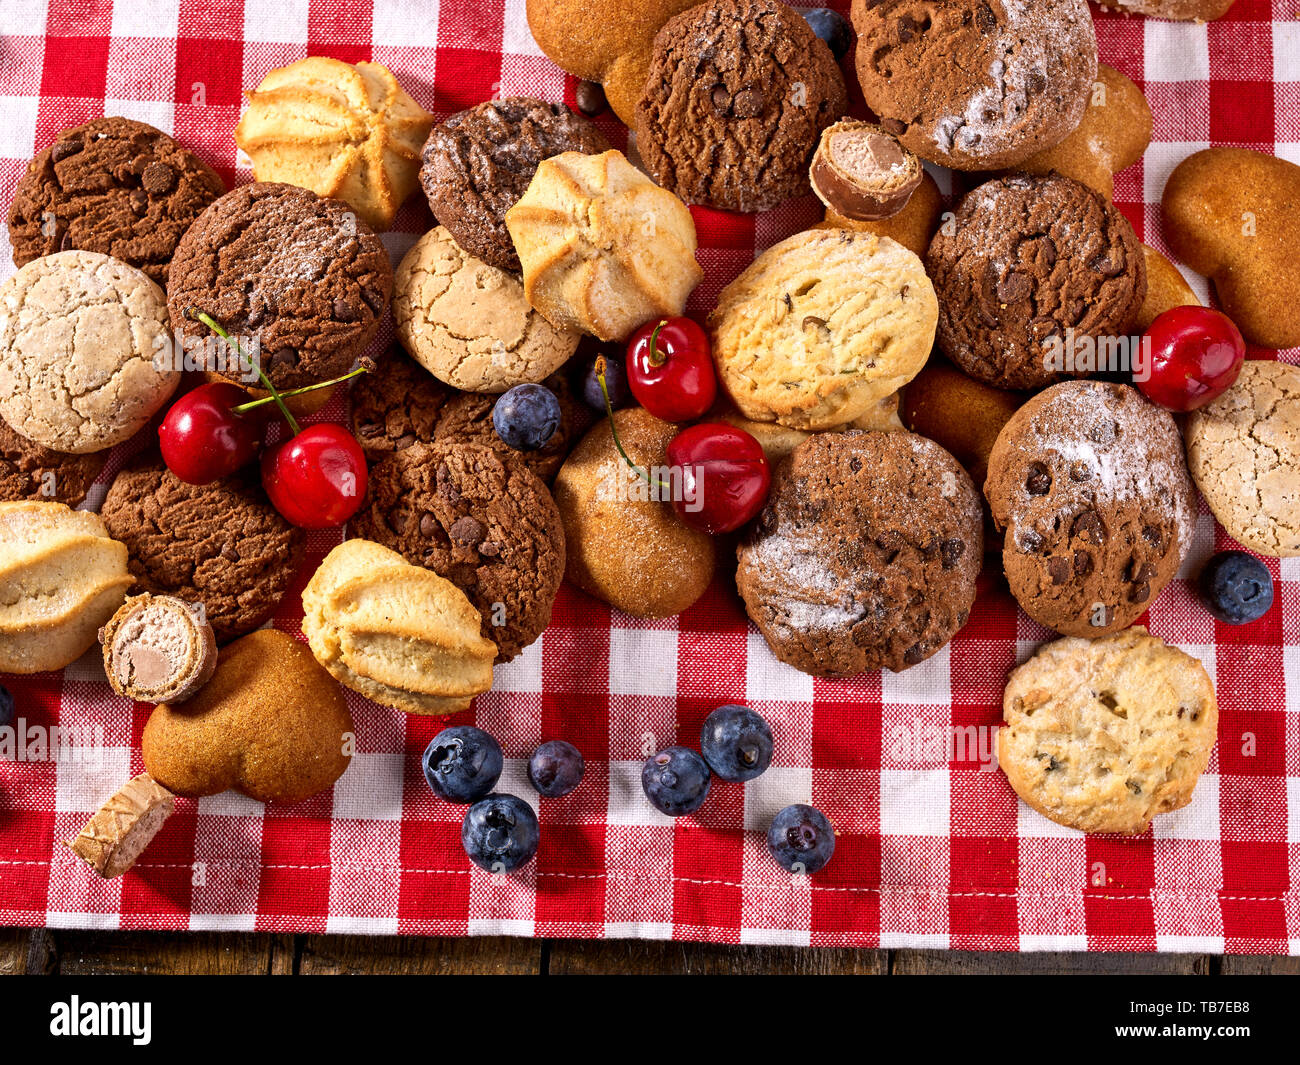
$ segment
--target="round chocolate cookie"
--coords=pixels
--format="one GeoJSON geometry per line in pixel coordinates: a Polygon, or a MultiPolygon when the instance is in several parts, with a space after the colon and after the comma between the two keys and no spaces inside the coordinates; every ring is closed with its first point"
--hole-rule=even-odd
{"type": "Polygon", "coordinates": [[[780,660],[815,676],[844,677],[875,669],[905,670],[938,652],[968,620],[983,556],[983,518],[978,494],[965,469],[937,443],[909,432],[817,433],[803,443],[776,470],[768,503],[738,550],[737,584],[748,613],[780,660]]]}
{"type": "Polygon", "coordinates": [[[565,106],[526,97],[487,101],[451,117],[433,129],[424,147],[420,178],[432,212],[465,251],[497,269],[518,273],[522,267],[505,222],[505,214],[524,195],[541,161],[569,151],[597,155],[611,147],[597,127],[565,106]]]}
{"type": "Polygon", "coordinates": [[[0,501],[28,500],[58,502],[74,508],[81,503],[105,464],[109,452],[103,451],[80,454],[68,454],[47,448],[22,436],[0,419],[0,501]]]}
{"type": "Polygon", "coordinates": [[[799,13],[775,0],[723,0],[694,7],[669,20],[657,34],[645,93],[637,108],[637,147],[656,182],[688,203],[756,213],[810,192],[809,164],[823,130],[839,119],[847,109],[847,92],[841,72],[827,44],[819,39],[799,13]]]}
{"type": "Polygon", "coordinates": [[[500,663],[514,658],[546,629],[565,567],[565,546],[560,515],[545,485],[522,464],[477,444],[446,441],[429,445],[415,444],[389,456],[371,470],[367,503],[350,524],[350,533],[400,552],[411,562],[432,570],[459,587],[482,615],[482,634],[498,645],[500,663]]]}
{"type": "Polygon", "coordinates": [[[101,514],[110,536],[128,546],[130,571],[142,591],[173,596],[195,604],[201,604],[219,642],[224,643],[257,629],[271,616],[290,587],[302,559],[305,535],[279,515],[266,497],[254,472],[248,470],[203,487],[181,482],[152,454],[134,462],[117,475],[108,491],[101,514]]]}
{"type": "Polygon", "coordinates": [[[1002,389],[1034,389],[1071,377],[1126,366],[1108,366],[1123,349],[1117,340],[1125,338],[1145,299],[1148,284],[1145,256],[1128,220],[1099,194],[1077,181],[1054,174],[1044,177],[1012,176],[990,181],[965,196],[952,219],[932,239],[925,265],[939,298],[938,347],[971,376],[1002,389]]]}
{"type": "Polygon", "coordinates": [[[372,463],[414,444],[440,441],[477,443],[519,460],[549,486],[569,452],[594,421],[596,415],[575,395],[564,372],[555,374],[541,382],[560,399],[561,425],[546,446],[534,452],[516,451],[503,442],[495,430],[492,417],[497,395],[459,392],[444,385],[402,351],[395,349],[377,370],[360,378],[352,388],[352,427],[372,463]]]}
{"type": "Polygon", "coordinates": [[[990,455],[985,490],[996,525],[1005,531],[1003,561],[1011,591],[1030,618],[1065,635],[1093,637],[1121,629],[1134,622],[1176,574],[1190,543],[1196,515],[1196,502],[1179,432],[1171,415],[1147,401],[1131,386],[1093,381],[1061,383],[1033,397],[1012,416],[1000,433],[990,455]]]}
{"type": "Polygon", "coordinates": [[[855,64],[866,103],[879,116],[880,124],[920,157],[963,171],[1010,168],[1038,151],[1060,142],[1080,124],[1097,74],[1097,43],[1091,15],[1085,0],[854,0],[850,15],[858,35],[855,64]]]}
{"type": "MultiPolygon", "coordinates": [[[[346,374],[374,337],[392,297],[393,271],[384,244],[347,204],[285,183],[252,183],[218,198],[192,225],[175,252],[167,289],[171,323],[188,341],[213,338],[212,330],[186,313],[190,309],[206,312],[233,336],[260,350],[261,365],[280,390],[301,387],[346,374]]],[[[207,369],[242,383],[249,383],[236,359],[208,363],[207,369]]]]}
{"type": "Polygon", "coordinates": [[[63,132],[33,159],[16,189],[8,220],[14,263],[19,267],[41,256],[72,249],[101,252],[136,267],[164,286],[175,247],[194,220],[225,190],[219,175],[209,166],[162,131],[141,122],[119,117],[104,117],[63,132]]]}

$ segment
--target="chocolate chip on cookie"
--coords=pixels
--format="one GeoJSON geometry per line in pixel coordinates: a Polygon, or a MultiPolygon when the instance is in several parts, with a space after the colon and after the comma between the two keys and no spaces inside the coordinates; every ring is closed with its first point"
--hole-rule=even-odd
{"type": "Polygon", "coordinates": [[[542,160],[570,151],[596,155],[610,147],[598,128],[565,106],[525,97],[513,97],[485,102],[453,116],[433,129],[424,147],[420,178],[434,216],[466,251],[496,269],[517,272],[522,268],[505,223],[505,213],[522,197],[542,160]]]}
{"type": "Polygon", "coordinates": [[[669,20],[657,34],[646,91],[637,108],[637,146],[655,181],[688,203],[746,212],[767,210],[810,191],[808,168],[822,131],[842,116],[848,104],[843,76],[829,48],[794,9],[773,0],[722,0],[698,5],[669,20]]]}
{"type": "Polygon", "coordinates": [[[159,283],[166,284],[171,257],[183,234],[208,205],[224,192],[223,182],[212,168],[164,133],[144,123],[120,117],[104,117],[59,133],[55,141],[34,158],[16,190],[8,218],[15,266],[58,251],[76,249],[101,252],[135,266],[159,283]]]}
{"type": "MultiPolygon", "coordinates": [[[[383,242],[344,202],[320,197],[305,189],[278,183],[255,183],[238,188],[217,200],[194,222],[175,252],[168,287],[168,304],[172,325],[188,339],[210,339],[211,330],[185,313],[191,308],[206,312],[234,336],[258,346],[262,367],[279,389],[293,389],[345,374],[374,338],[392,297],[393,271],[383,242]]],[[[240,381],[241,369],[233,359],[207,368],[240,381]]]]}
{"type": "Polygon", "coordinates": [[[247,471],[202,487],[182,482],[165,468],[156,454],[144,456],[118,474],[109,489],[101,514],[110,535],[128,547],[130,570],[140,590],[156,595],[170,595],[201,606],[220,644],[259,628],[272,614],[288,590],[303,557],[304,534],[284,520],[268,501],[255,474],[247,471]]]}
{"type": "Polygon", "coordinates": [[[0,501],[26,500],[60,502],[74,508],[81,503],[105,464],[108,452],[101,451],[78,455],[55,451],[27,439],[0,420],[0,501]]]}
{"type": "Polygon", "coordinates": [[[774,475],[770,499],[738,554],[737,584],[749,614],[779,659],[812,675],[842,677],[884,667],[899,672],[936,654],[968,620],[983,556],[983,519],[978,495],[966,471],[938,444],[909,432],[817,433],[798,446],[774,475]]]}
{"type": "Polygon", "coordinates": [[[521,463],[478,444],[446,441],[429,445],[415,444],[390,455],[371,470],[368,501],[351,524],[352,533],[402,553],[410,562],[427,567],[459,587],[482,615],[482,634],[499,646],[498,662],[509,661],[535,640],[550,622],[551,608],[565,569],[565,546],[560,516],[546,486],[521,463]]]}
{"type": "Polygon", "coordinates": [[[1116,338],[1125,337],[1147,295],[1145,256],[1128,220],[1097,193],[1078,182],[1056,175],[1033,177],[1018,175],[987,182],[967,195],[948,224],[935,235],[926,257],[926,267],[939,297],[938,346],[969,375],[1000,388],[1031,389],[1103,369],[1116,338]]]}
{"type": "Polygon", "coordinates": [[[1039,623],[1067,635],[1093,637],[1131,625],[1176,574],[1189,545],[1196,513],[1195,496],[1177,428],[1169,413],[1152,405],[1130,386],[1097,382],[1064,382],[1030,399],[1004,426],[990,454],[985,490],[995,523],[1005,531],[1003,561],[1010,588],[1024,610],[1039,623]]]}

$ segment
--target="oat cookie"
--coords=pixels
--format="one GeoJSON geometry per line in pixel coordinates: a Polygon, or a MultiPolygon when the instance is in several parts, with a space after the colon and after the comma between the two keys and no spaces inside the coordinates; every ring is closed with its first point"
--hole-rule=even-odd
{"type": "Polygon", "coordinates": [[[1032,619],[1065,635],[1095,637],[1127,627],[1148,607],[1176,574],[1190,544],[1196,513],[1195,492],[1187,471],[1181,440],[1172,416],[1126,385],[1079,381],[1061,383],[1033,397],[1012,416],[1000,432],[989,456],[985,491],[996,525],[1005,531],[1003,564],[1012,593],[1032,619]]]}
{"type": "Polygon", "coordinates": [[[1094,640],[1067,638],[1041,647],[1035,656],[1012,672],[1004,694],[1003,714],[1006,725],[998,734],[998,760],[1015,792],[1028,805],[1055,822],[1087,832],[1111,832],[1131,835],[1145,833],[1153,816],[1187,806],[1216,739],[1218,712],[1213,684],[1201,662],[1138,627],[1094,640]]]}
{"type": "Polygon", "coordinates": [[[1189,466],[1194,479],[1216,517],[1232,537],[1251,549],[1272,557],[1300,557],[1300,368],[1277,361],[1246,361],[1238,380],[1223,395],[1189,416],[1185,431],[1189,466]]]}
{"type": "Polygon", "coordinates": [[[167,306],[161,289],[138,269],[94,251],[68,251],[33,260],[0,285],[0,418],[21,435],[52,450],[81,454],[104,450],[130,438],[166,403],[180,381],[180,373],[170,367],[167,306]]]}
{"type": "Polygon", "coordinates": [[[9,234],[17,267],[54,252],[78,249],[106,254],[134,266],[160,284],[166,284],[171,257],[184,232],[209,204],[226,191],[220,178],[211,167],[157,128],[129,119],[109,115],[58,134],[54,142],[35,156],[17,187],[9,215],[9,234]]]}
{"type": "Polygon", "coordinates": [[[749,615],[779,659],[813,676],[844,677],[883,667],[899,673],[937,653],[968,620],[983,555],[983,517],[978,494],[966,471],[938,444],[909,432],[817,433],[798,447],[776,471],[769,501],[738,552],[737,584],[749,615]]]}
{"type": "Polygon", "coordinates": [[[576,331],[554,326],[528,303],[519,279],[485,263],[460,248],[446,229],[439,226],[420,239],[405,256],[397,270],[393,314],[398,337],[411,356],[438,379],[456,388],[476,392],[502,393],[517,383],[541,381],[562,366],[575,351],[580,337],[576,331]]]}
{"type": "Polygon", "coordinates": [[[915,376],[930,356],[939,309],[933,288],[918,257],[890,239],[844,229],[820,229],[798,234],[770,248],[720,294],[716,308],[709,317],[714,357],[723,386],[742,413],[757,421],[776,421],[793,428],[817,430],[840,427],[856,420],[915,376]]]}

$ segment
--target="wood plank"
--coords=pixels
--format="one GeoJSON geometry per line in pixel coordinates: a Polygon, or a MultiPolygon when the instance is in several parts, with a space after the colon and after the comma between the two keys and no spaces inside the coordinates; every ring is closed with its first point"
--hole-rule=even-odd
{"type": "Polygon", "coordinates": [[[796,948],[718,945],[699,943],[636,940],[618,941],[555,940],[549,943],[547,974],[552,975],[611,975],[634,974],[695,975],[831,975],[835,974],[882,975],[888,971],[888,953],[883,951],[819,948],[796,948]]]}
{"type": "Polygon", "coordinates": [[[1211,957],[1204,955],[1140,953],[1031,952],[1023,953],[997,953],[962,951],[928,951],[898,950],[893,953],[891,972],[896,975],[934,975],[938,974],[983,975],[1021,974],[1044,975],[1100,973],[1122,975],[1208,975],[1211,970],[1211,957]]]}
{"type": "Polygon", "coordinates": [[[1219,972],[1224,975],[1300,975],[1300,957],[1280,956],[1228,955],[1219,959],[1219,972]]]}
{"type": "Polygon", "coordinates": [[[276,953],[293,955],[292,936],[243,933],[111,932],[60,930],[53,933],[57,971],[62,974],[85,975],[144,973],[171,975],[209,974],[230,975],[241,974],[258,975],[271,974],[276,953]]]}
{"type": "Polygon", "coordinates": [[[20,975],[26,973],[27,963],[28,945],[31,938],[31,930],[23,928],[2,928],[0,932],[0,975],[20,975]]]}
{"type": "Polygon", "coordinates": [[[464,938],[336,935],[332,936],[310,935],[303,938],[296,972],[306,975],[366,974],[485,975],[538,975],[541,971],[542,941],[512,937],[476,937],[464,938]]]}

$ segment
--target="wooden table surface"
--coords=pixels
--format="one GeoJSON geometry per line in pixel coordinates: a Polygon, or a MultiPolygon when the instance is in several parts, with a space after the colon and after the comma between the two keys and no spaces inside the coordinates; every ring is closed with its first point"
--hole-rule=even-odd
{"type": "Polygon", "coordinates": [[[1185,954],[1100,954],[1066,953],[1014,954],[934,951],[748,947],[638,941],[533,940],[510,938],[380,937],[234,933],[118,932],[0,928],[0,974],[272,974],[295,975],[368,974],[531,974],[859,974],[864,975],[1105,973],[1191,975],[1244,974],[1300,974],[1300,958],[1185,954]]]}

